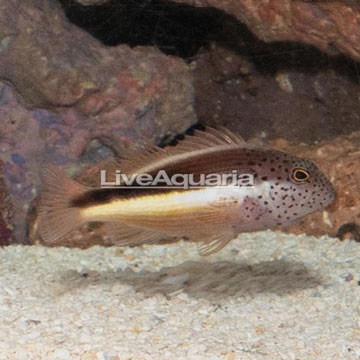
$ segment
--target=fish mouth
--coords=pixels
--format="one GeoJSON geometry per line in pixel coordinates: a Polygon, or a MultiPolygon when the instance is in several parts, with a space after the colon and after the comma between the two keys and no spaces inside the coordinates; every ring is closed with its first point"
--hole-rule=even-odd
{"type": "Polygon", "coordinates": [[[336,191],[333,189],[333,192],[330,199],[329,200],[329,201],[326,207],[328,207],[334,203],[337,197],[336,191]]]}
{"type": "Polygon", "coordinates": [[[328,191],[331,195],[330,203],[331,203],[336,200],[337,195],[336,191],[332,183],[327,179],[326,178],[328,189],[328,191]]]}

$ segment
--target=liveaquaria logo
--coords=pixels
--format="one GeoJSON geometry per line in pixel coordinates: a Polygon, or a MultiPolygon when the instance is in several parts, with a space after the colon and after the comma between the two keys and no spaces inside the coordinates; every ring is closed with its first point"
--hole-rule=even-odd
{"type": "Polygon", "coordinates": [[[176,174],[168,175],[165,170],[161,170],[154,176],[151,174],[133,174],[129,175],[121,173],[120,169],[115,171],[115,181],[108,181],[106,169],[100,171],[102,189],[103,188],[134,188],[138,189],[145,188],[169,188],[186,189],[210,187],[226,187],[230,186],[249,187],[254,186],[254,176],[251,174],[239,174],[235,169],[231,173],[221,174],[212,173],[210,174],[176,174]]]}

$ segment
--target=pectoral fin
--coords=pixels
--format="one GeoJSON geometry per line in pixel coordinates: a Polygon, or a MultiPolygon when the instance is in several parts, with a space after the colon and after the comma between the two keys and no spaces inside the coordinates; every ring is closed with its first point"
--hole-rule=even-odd
{"type": "Polygon", "coordinates": [[[232,240],[236,237],[235,233],[230,229],[230,230],[226,230],[212,236],[208,239],[204,239],[204,241],[199,247],[199,253],[203,256],[207,256],[214,253],[218,252],[232,240]]]}

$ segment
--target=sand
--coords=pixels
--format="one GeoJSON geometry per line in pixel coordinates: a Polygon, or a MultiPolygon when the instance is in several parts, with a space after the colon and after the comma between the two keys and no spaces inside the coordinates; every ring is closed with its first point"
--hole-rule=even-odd
{"type": "Polygon", "coordinates": [[[288,235],[278,232],[267,231],[253,234],[243,234],[218,253],[206,258],[199,257],[196,245],[183,242],[169,245],[132,248],[105,248],[97,246],[87,250],[56,248],[12,246],[0,249],[0,359],[82,359],[113,360],[138,359],[287,359],[360,359],[360,244],[347,240],[341,243],[338,239],[288,235]]]}

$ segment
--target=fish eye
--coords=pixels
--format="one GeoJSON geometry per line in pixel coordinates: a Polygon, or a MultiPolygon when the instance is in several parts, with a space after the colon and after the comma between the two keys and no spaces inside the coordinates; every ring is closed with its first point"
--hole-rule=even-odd
{"type": "Polygon", "coordinates": [[[310,176],[309,172],[301,168],[295,168],[292,173],[292,179],[297,182],[303,182],[307,181],[310,177],[310,176]]]}

